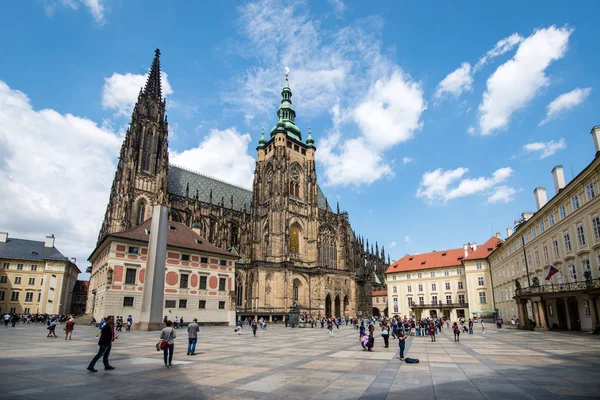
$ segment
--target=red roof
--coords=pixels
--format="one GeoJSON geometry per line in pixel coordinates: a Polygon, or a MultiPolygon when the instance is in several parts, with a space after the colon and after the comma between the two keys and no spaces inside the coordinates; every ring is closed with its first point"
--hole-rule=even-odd
{"type": "Polygon", "coordinates": [[[452,267],[462,265],[462,260],[465,259],[471,260],[485,258],[496,248],[498,240],[496,237],[492,237],[481,246],[478,246],[475,252],[469,246],[467,258],[464,258],[464,248],[444,250],[412,255],[406,255],[392,264],[385,273],[391,273],[409,271],[422,270],[434,268],[452,267]]]}
{"type": "MultiPolygon", "coordinates": [[[[185,225],[179,222],[169,221],[169,228],[167,234],[167,246],[181,248],[203,253],[211,253],[238,259],[237,255],[226,250],[220,248],[212,244],[185,225]]],[[[104,238],[103,242],[110,237],[117,238],[121,238],[148,243],[149,239],[149,234],[145,233],[150,231],[152,218],[150,218],[140,225],[128,231],[113,233],[104,238]]],[[[101,247],[102,242],[94,251],[90,257],[101,247]]]]}
{"type": "Polygon", "coordinates": [[[498,246],[503,240],[493,237],[486,241],[483,245],[478,246],[476,251],[475,251],[465,258],[466,260],[483,259],[488,257],[498,246]]]}
{"type": "Polygon", "coordinates": [[[383,290],[379,291],[373,291],[372,293],[372,297],[383,296],[387,296],[387,292],[386,290],[383,290]]]}

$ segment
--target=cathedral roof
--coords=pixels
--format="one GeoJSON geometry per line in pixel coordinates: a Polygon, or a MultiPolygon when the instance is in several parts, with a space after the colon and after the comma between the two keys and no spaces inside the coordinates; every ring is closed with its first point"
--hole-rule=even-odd
{"type": "MultiPolygon", "coordinates": [[[[185,197],[187,185],[189,182],[189,194],[190,198],[194,198],[197,190],[199,196],[199,200],[203,202],[210,203],[210,194],[212,189],[212,199],[214,204],[220,204],[222,197],[227,208],[229,207],[231,198],[233,195],[233,206],[235,210],[243,210],[245,205],[249,213],[252,199],[252,191],[208,176],[173,165],[169,165],[168,182],[168,193],[179,196],[185,197]]],[[[327,204],[325,196],[319,186],[318,189],[318,207],[323,210],[325,209],[327,204]]]]}

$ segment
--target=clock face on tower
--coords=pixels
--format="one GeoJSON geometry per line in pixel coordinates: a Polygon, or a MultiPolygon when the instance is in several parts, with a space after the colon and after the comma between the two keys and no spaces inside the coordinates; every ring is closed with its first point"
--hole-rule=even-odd
{"type": "Polygon", "coordinates": [[[298,182],[299,180],[299,172],[297,168],[293,168],[291,172],[291,177],[294,182],[298,182]]]}

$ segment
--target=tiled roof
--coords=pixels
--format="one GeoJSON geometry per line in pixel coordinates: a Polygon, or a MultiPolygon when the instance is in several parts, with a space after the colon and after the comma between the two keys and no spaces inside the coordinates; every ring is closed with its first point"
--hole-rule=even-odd
{"type": "Polygon", "coordinates": [[[390,273],[438,268],[460,266],[463,259],[472,260],[485,258],[494,250],[499,239],[492,237],[474,251],[469,246],[467,257],[464,257],[464,248],[444,250],[412,255],[406,255],[392,264],[385,273],[390,273]]]}
{"type": "Polygon", "coordinates": [[[33,261],[54,260],[68,261],[68,259],[59,250],[54,247],[45,247],[45,242],[41,241],[37,241],[11,238],[9,237],[6,242],[0,242],[0,258],[8,258],[33,261]]]}
{"type": "Polygon", "coordinates": [[[387,291],[383,290],[381,291],[373,291],[372,293],[372,297],[383,296],[387,296],[387,291]]]}
{"type": "MultiPolygon", "coordinates": [[[[248,189],[225,182],[208,176],[173,165],[169,165],[168,182],[168,193],[185,197],[187,184],[189,183],[189,198],[193,199],[198,191],[199,200],[206,203],[210,203],[210,193],[212,189],[212,198],[213,204],[220,204],[222,198],[225,206],[229,209],[232,195],[234,210],[239,211],[243,210],[245,205],[249,213],[252,197],[252,191],[248,189]]],[[[324,210],[326,206],[326,199],[320,187],[318,187],[318,207],[324,210]]]]}
{"type": "Polygon", "coordinates": [[[488,257],[498,246],[499,243],[502,243],[502,240],[495,237],[492,237],[486,241],[483,245],[479,245],[476,251],[472,252],[469,256],[464,259],[466,260],[483,259],[488,257]]]}
{"type": "MultiPolygon", "coordinates": [[[[217,254],[237,259],[239,257],[228,251],[222,249],[210,243],[205,239],[198,235],[184,224],[172,221],[169,221],[169,228],[167,234],[167,246],[180,248],[200,252],[217,254]]],[[[123,238],[147,243],[149,239],[149,235],[152,219],[150,218],[140,225],[128,231],[110,234],[109,237],[123,238]]],[[[101,244],[96,249],[100,248],[101,244]]]]}

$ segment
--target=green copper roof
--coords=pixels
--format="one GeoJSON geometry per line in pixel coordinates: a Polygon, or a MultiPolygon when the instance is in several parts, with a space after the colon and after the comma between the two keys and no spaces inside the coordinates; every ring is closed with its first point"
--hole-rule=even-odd
{"type": "Polygon", "coordinates": [[[287,135],[299,141],[302,141],[302,137],[300,129],[295,124],[295,120],[296,114],[291,101],[292,94],[287,76],[286,77],[285,83],[281,93],[282,98],[280,106],[277,112],[279,120],[269,133],[272,138],[278,131],[285,131],[287,135]]]}
{"type": "Polygon", "coordinates": [[[264,128],[263,126],[261,136],[258,141],[259,145],[258,147],[264,147],[267,142],[264,135],[264,128]]]}
{"type": "Polygon", "coordinates": [[[306,144],[310,147],[314,147],[314,140],[311,133],[311,127],[309,126],[308,136],[306,140],[306,144]]]}

